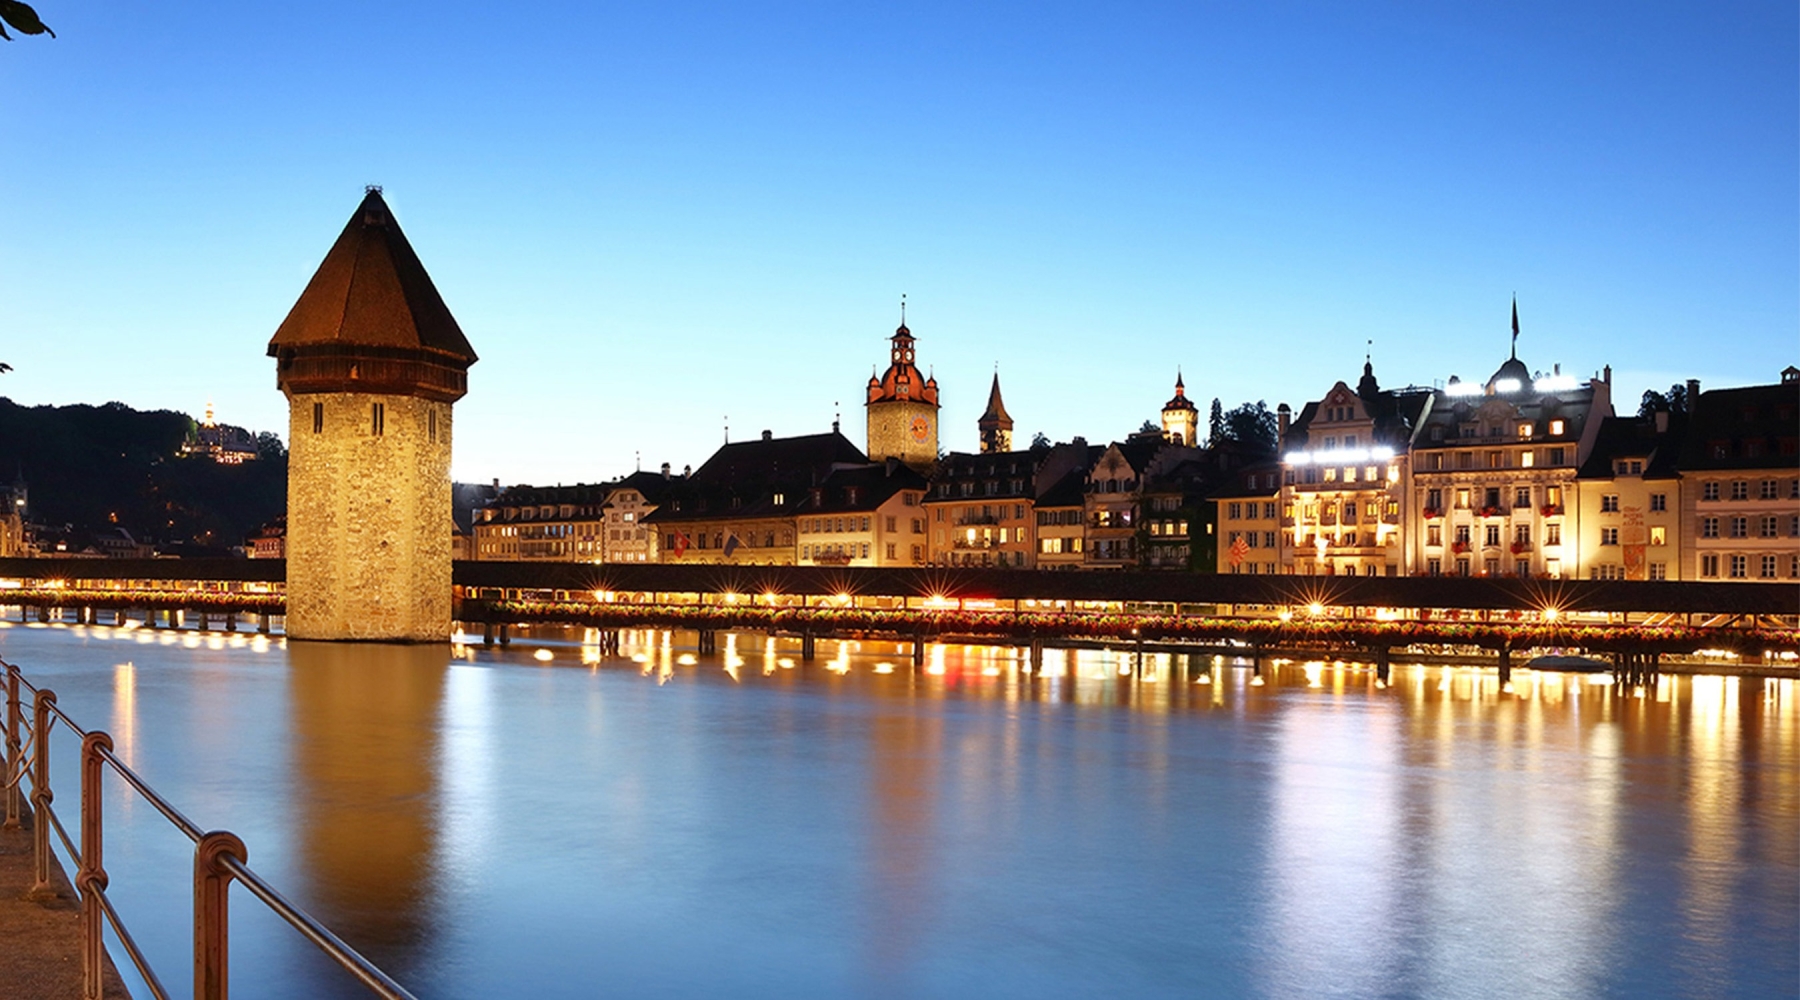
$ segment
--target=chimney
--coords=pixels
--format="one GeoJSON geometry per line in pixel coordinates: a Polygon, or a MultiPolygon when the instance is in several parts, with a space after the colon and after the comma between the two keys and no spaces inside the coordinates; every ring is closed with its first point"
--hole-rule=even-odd
{"type": "Polygon", "coordinates": [[[772,440],[772,431],[768,429],[764,429],[761,433],[761,440],[766,442],[772,440]]]}
{"type": "Polygon", "coordinates": [[[1278,405],[1277,411],[1278,423],[1278,448],[1285,443],[1285,438],[1290,426],[1292,410],[1287,403],[1283,402],[1278,405]]]}
{"type": "Polygon", "coordinates": [[[667,462],[661,463],[661,472],[662,476],[665,480],[669,480],[671,477],[671,465],[667,462]]]}
{"type": "Polygon", "coordinates": [[[1691,414],[1696,412],[1697,402],[1700,391],[1700,380],[1691,378],[1686,382],[1686,410],[1691,414]]]}
{"type": "Polygon", "coordinates": [[[1612,379],[1612,371],[1609,364],[1604,366],[1603,367],[1603,374],[1602,381],[1610,387],[1612,379]]]}
{"type": "Polygon", "coordinates": [[[691,465],[684,465],[683,472],[682,474],[684,479],[688,478],[691,473],[691,465]]]}

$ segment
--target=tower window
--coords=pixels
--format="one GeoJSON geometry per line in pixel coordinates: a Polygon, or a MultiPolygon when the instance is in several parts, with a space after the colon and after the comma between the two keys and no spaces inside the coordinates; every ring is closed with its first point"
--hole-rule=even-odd
{"type": "Polygon", "coordinates": [[[385,413],[385,404],[378,402],[372,404],[372,413],[371,432],[373,436],[380,436],[384,435],[385,413]]]}
{"type": "Polygon", "coordinates": [[[323,431],[324,419],[324,405],[320,402],[314,402],[312,409],[312,428],[314,433],[320,433],[323,431]]]}

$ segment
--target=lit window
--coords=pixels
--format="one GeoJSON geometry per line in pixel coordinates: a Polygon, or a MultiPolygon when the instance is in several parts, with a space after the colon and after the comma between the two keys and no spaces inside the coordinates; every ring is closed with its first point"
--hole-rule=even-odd
{"type": "Polygon", "coordinates": [[[1653,546],[1662,546],[1666,545],[1666,527],[1662,526],[1653,526],[1649,528],[1649,544],[1653,546]]]}
{"type": "Polygon", "coordinates": [[[1565,422],[1561,419],[1552,419],[1549,425],[1549,433],[1554,436],[1559,436],[1563,434],[1565,430],[1565,422]]]}
{"type": "Polygon", "coordinates": [[[1522,439],[1528,439],[1532,437],[1533,431],[1533,425],[1529,422],[1518,424],[1518,436],[1522,439]]]}

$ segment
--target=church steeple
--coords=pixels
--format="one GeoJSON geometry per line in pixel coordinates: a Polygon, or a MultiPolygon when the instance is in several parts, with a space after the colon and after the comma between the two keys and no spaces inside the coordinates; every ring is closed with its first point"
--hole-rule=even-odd
{"type": "Polygon", "coordinates": [[[993,377],[986,409],[978,420],[981,453],[1012,451],[1013,422],[1004,405],[996,371],[993,377]]]}

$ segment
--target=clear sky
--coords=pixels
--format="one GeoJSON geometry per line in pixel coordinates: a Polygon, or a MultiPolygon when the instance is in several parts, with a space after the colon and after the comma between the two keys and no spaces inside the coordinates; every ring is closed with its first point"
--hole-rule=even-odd
{"type": "Polygon", "coordinates": [[[261,3],[38,1],[57,37],[0,42],[0,326],[1,392],[23,403],[106,402],[199,413],[210,399],[224,422],[286,432],[266,343],[370,183],[377,182],[481,357],[457,411],[456,477],[542,483],[594,481],[665,462],[699,465],[724,437],[822,432],[838,406],[860,445],[863,384],[885,353],[904,291],[920,357],[942,383],[944,447],[969,450],[996,363],[1019,437],[1112,439],[1156,415],[1180,366],[1194,398],[1302,403],[1357,375],[1368,339],[1384,385],[1488,376],[1507,354],[1510,296],[1519,295],[1522,360],[1587,375],[1610,363],[1623,410],[1645,389],[1696,376],[1709,386],[1768,382],[1800,356],[1800,18],[1792,1],[1724,4],[967,4],[261,3]]]}

